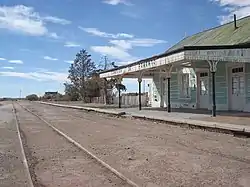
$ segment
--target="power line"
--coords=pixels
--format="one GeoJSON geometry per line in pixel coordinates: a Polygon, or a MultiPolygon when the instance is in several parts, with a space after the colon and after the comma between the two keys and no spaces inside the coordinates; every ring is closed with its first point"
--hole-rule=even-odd
{"type": "MultiPolygon", "coordinates": [[[[105,97],[104,101],[106,105],[107,103],[107,82],[105,78],[104,80],[104,99],[105,97]]],[[[104,70],[108,69],[107,68],[107,56],[104,56],[104,70]]]]}
{"type": "Polygon", "coordinates": [[[22,90],[20,89],[19,97],[21,100],[22,94],[22,90]]]}

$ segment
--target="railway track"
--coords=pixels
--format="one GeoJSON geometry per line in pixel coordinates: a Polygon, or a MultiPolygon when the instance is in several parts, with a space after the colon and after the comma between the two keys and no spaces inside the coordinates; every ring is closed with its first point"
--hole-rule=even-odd
{"type": "MultiPolygon", "coordinates": [[[[217,151],[213,151],[204,149],[203,148],[199,148],[192,144],[192,142],[185,141],[187,142],[180,141],[177,139],[176,139],[175,143],[186,148],[191,148],[196,151],[200,153],[200,152],[202,153],[219,156],[223,158],[227,158],[231,160],[238,161],[246,164],[250,164],[250,160],[248,159],[240,158],[236,156],[229,155],[221,153],[217,151]]],[[[60,108],[58,108],[61,113],[66,113],[68,118],[74,120],[72,119],[78,118],[83,119],[83,120],[91,122],[91,119],[89,119],[85,116],[81,115],[78,110],[72,110],[71,108],[72,112],[70,114],[68,109],[67,108],[64,112],[64,109],[60,108]]],[[[150,136],[146,136],[147,138],[156,139],[160,138],[161,139],[167,142],[168,141],[168,137],[162,137],[158,136],[154,137],[150,136]]],[[[126,128],[126,126],[119,126],[119,128],[126,128]]],[[[55,107],[53,106],[48,106],[51,107],[55,107]]],[[[113,124],[108,124],[111,125],[115,125],[113,124]]],[[[206,139],[206,137],[203,138],[206,139]]],[[[104,116],[105,118],[105,115],[104,116]]]]}
{"type": "Polygon", "coordinates": [[[71,137],[70,137],[32,111],[18,103],[13,103],[13,109],[17,127],[20,143],[22,150],[23,162],[26,170],[28,181],[28,186],[32,187],[57,186],[99,186],[103,187],[107,186],[129,186],[138,187],[138,185],[90,152],[71,137]]]}

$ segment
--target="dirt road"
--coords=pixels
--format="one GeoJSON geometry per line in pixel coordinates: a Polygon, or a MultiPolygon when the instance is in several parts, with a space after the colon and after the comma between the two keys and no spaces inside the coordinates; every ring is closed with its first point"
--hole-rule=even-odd
{"type": "Polygon", "coordinates": [[[70,136],[99,157],[137,183],[142,186],[222,186],[245,187],[249,186],[250,182],[250,140],[241,138],[234,137],[230,135],[213,132],[208,132],[196,129],[188,129],[170,125],[150,122],[141,120],[116,118],[90,112],[91,113],[70,109],[66,109],[32,103],[21,103],[53,124],[59,129],[70,136]]]}

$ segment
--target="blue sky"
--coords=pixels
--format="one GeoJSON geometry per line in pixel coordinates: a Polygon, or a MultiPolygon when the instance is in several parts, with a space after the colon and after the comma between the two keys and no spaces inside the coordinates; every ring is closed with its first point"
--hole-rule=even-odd
{"type": "MultiPolygon", "coordinates": [[[[33,93],[41,95],[46,91],[51,91],[58,90],[63,93],[63,82],[65,82],[67,77],[67,71],[76,54],[80,49],[84,48],[91,54],[94,61],[99,63],[105,54],[110,61],[114,61],[118,64],[124,64],[160,53],[164,51],[177,42],[187,36],[203,30],[232,20],[232,16],[235,12],[239,18],[250,14],[250,0],[192,0],[188,1],[184,0],[0,0],[0,6],[0,97],[6,96],[17,97],[22,89],[22,95],[33,93]]],[[[125,80],[124,82],[130,91],[137,91],[137,80],[125,80]]]]}

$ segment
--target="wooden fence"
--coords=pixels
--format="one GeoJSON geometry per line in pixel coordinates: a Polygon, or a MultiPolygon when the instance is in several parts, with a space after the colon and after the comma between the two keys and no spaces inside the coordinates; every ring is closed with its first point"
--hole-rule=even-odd
{"type": "MultiPolygon", "coordinates": [[[[121,97],[121,104],[124,106],[138,106],[139,104],[139,98],[138,94],[134,93],[133,94],[129,93],[131,94],[122,94],[121,97]]],[[[95,103],[104,104],[105,100],[103,96],[99,97],[95,97],[91,99],[91,103],[95,103]]],[[[148,93],[143,93],[141,96],[142,106],[147,106],[148,104],[148,93]]],[[[118,105],[118,97],[114,96],[110,98],[110,104],[113,104],[118,105]]]]}

